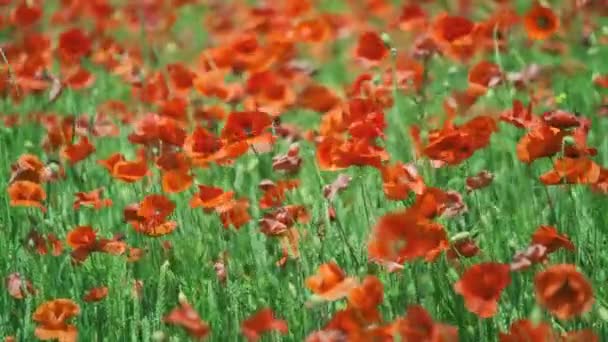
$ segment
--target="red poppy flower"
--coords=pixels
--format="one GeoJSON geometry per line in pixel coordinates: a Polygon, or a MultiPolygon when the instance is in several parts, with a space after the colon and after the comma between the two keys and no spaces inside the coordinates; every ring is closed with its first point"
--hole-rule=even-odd
{"type": "Polygon", "coordinates": [[[241,323],[241,328],[242,332],[249,342],[260,340],[260,335],[266,332],[273,331],[277,331],[285,335],[288,331],[287,321],[276,319],[271,309],[270,308],[266,308],[259,311],[241,323]]]}
{"type": "MultiPolygon", "coordinates": [[[[191,90],[193,85],[193,81],[196,76],[196,74],[187,68],[183,64],[177,63],[167,65],[167,70],[169,74],[170,80],[173,86],[173,88],[180,92],[185,93],[191,90]]],[[[173,118],[179,119],[179,117],[175,117],[173,118]]]]}
{"type": "Polygon", "coordinates": [[[410,132],[419,153],[426,155],[432,160],[436,160],[449,165],[457,165],[472,156],[476,150],[486,147],[489,144],[491,135],[498,130],[496,123],[493,118],[486,116],[480,116],[473,119],[461,126],[454,126],[449,118],[444,124],[442,130],[429,132],[428,142],[425,146],[420,139],[420,133],[417,127],[412,127],[410,132]]]}
{"type": "Polygon", "coordinates": [[[432,32],[434,40],[444,53],[457,60],[465,61],[471,58],[475,51],[474,32],[475,24],[467,18],[459,16],[451,16],[444,13],[437,16],[432,26],[432,32]]]}
{"type": "Polygon", "coordinates": [[[513,257],[513,259],[510,265],[510,269],[513,271],[520,271],[526,269],[535,264],[542,263],[546,262],[547,258],[547,249],[545,246],[538,244],[533,244],[526,248],[528,249],[522,251],[518,251],[513,257]]]}
{"type": "Polygon", "coordinates": [[[557,340],[556,335],[552,330],[550,325],[542,322],[535,324],[526,319],[527,320],[519,320],[511,324],[511,325],[508,333],[499,332],[499,342],[527,342],[531,341],[546,342],[552,342],[557,340]]]}
{"type": "Polygon", "coordinates": [[[26,237],[26,248],[31,251],[38,253],[40,255],[46,255],[49,251],[49,246],[51,249],[51,254],[54,256],[58,256],[62,254],[63,248],[60,240],[52,233],[48,233],[45,240],[43,235],[32,229],[26,237]]]}
{"type": "Polygon", "coordinates": [[[13,182],[7,189],[10,200],[10,205],[14,206],[35,207],[40,209],[46,213],[46,209],[42,203],[46,198],[46,193],[40,184],[24,180],[13,182]]]}
{"type": "Polygon", "coordinates": [[[96,243],[96,231],[92,227],[88,226],[79,226],[70,231],[66,237],[67,243],[69,246],[75,249],[83,249],[94,250],[96,243]]]}
{"type": "Polygon", "coordinates": [[[186,299],[180,297],[180,305],[174,309],[163,319],[165,323],[180,326],[187,331],[190,336],[197,339],[203,339],[208,336],[211,330],[207,323],[201,320],[198,313],[194,309],[187,301],[186,299]]]}
{"type": "Polygon", "coordinates": [[[316,84],[312,84],[305,88],[298,96],[298,102],[299,106],[319,112],[324,113],[338,106],[340,102],[340,98],[326,86],[316,84]]]}
{"type": "Polygon", "coordinates": [[[265,192],[260,199],[260,208],[265,209],[280,206],[286,198],[286,191],[295,189],[300,186],[300,182],[297,178],[293,180],[280,180],[275,183],[269,180],[263,180],[259,185],[260,189],[265,192]]]}
{"type": "Polygon", "coordinates": [[[406,316],[402,318],[397,319],[394,324],[395,325],[396,335],[400,337],[402,341],[411,342],[417,341],[440,342],[458,342],[458,329],[453,326],[434,322],[432,318],[426,310],[421,306],[417,305],[413,305],[408,307],[406,316]]]}
{"type": "Polygon", "coordinates": [[[89,302],[97,302],[103,300],[108,294],[108,289],[106,286],[103,286],[99,287],[93,288],[88,291],[83,298],[84,301],[89,302]]]}
{"type": "Polygon", "coordinates": [[[232,225],[237,230],[250,221],[251,218],[249,212],[249,200],[244,198],[236,200],[236,199],[217,207],[216,210],[219,214],[223,225],[226,229],[232,225]]]}
{"type": "Polygon", "coordinates": [[[387,47],[377,32],[369,31],[362,33],[359,37],[355,52],[355,56],[363,60],[367,63],[374,65],[378,64],[388,55],[389,51],[387,47]]]}
{"type": "Polygon", "coordinates": [[[480,250],[475,241],[471,238],[463,238],[451,243],[450,248],[447,252],[446,255],[448,258],[453,260],[462,257],[466,258],[470,258],[479,254],[480,250]]]}
{"type": "Polygon", "coordinates": [[[467,269],[459,281],[454,284],[454,290],[464,297],[466,309],[482,318],[488,318],[493,316],[497,313],[499,299],[503,291],[511,281],[510,270],[508,265],[490,262],[487,262],[474,265],[467,269]]]}
{"type": "Polygon", "coordinates": [[[471,192],[471,191],[484,188],[490,185],[494,179],[494,175],[487,170],[483,170],[474,176],[467,177],[466,182],[466,186],[467,192],[471,192]]]}
{"type": "Polygon", "coordinates": [[[589,282],[584,275],[579,272],[574,265],[566,264],[562,264],[549,267],[535,276],[535,288],[537,301],[559,319],[569,319],[584,314],[590,310],[594,302],[594,297],[592,288],[589,282]]]}
{"type": "Polygon", "coordinates": [[[388,261],[400,263],[422,257],[428,262],[435,260],[443,250],[447,249],[449,244],[446,233],[442,225],[433,222],[418,215],[417,210],[409,210],[384,215],[375,226],[368,247],[369,258],[379,262],[388,261]]]}
{"type": "Polygon", "coordinates": [[[90,53],[92,46],[92,42],[81,29],[73,28],[62,33],[59,38],[59,46],[58,48],[60,55],[64,62],[68,63],[72,62],[76,62],[82,57],[90,53]]]}
{"type": "Polygon", "coordinates": [[[17,299],[23,299],[29,295],[35,295],[37,291],[33,286],[32,282],[26,279],[18,273],[11,273],[6,279],[5,283],[10,296],[17,299]]]}
{"type": "Polygon", "coordinates": [[[547,249],[547,253],[551,253],[561,248],[571,251],[575,251],[575,246],[566,235],[559,233],[555,227],[542,225],[538,227],[538,228],[532,236],[532,244],[539,244],[545,246],[547,249]]]}
{"type": "Polygon", "coordinates": [[[512,108],[500,114],[500,120],[511,124],[519,128],[531,128],[533,123],[537,122],[538,118],[533,115],[532,110],[532,103],[530,102],[528,106],[524,107],[523,103],[518,100],[513,100],[513,104],[512,108]]]}
{"type": "Polygon", "coordinates": [[[103,188],[99,188],[88,192],[78,192],[74,195],[76,197],[74,202],[73,207],[76,210],[80,209],[81,206],[92,207],[95,209],[100,209],[104,207],[108,207],[112,205],[112,200],[107,198],[106,199],[102,199],[103,188]]]}
{"type": "Polygon", "coordinates": [[[234,192],[230,191],[225,193],[221,188],[212,187],[204,185],[198,185],[199,192],[193,196],[190,202],[190,206],[193,208],[203,207],[206,210],[210,210],[219,207],[228,203],[232,200],[234,196],[234,192]]]}
{"type": "Polygon", "coordinates": [[[357,285],[357,280],[352,277],[347,277],[343,270],[334,262],[331,262],[320,265],[316,274],[307,278],[306,281],[306,287],[312,291],[315,295],[324,300],[329,301],[334,301],[347,296],[350,290],[357,285]]]}
{"type": "Polygon", "coordinates": [[[34,3],[32,3],[25,1],[21,1],[21,3],[15,7],[11,15],[11,19],[13,23],[16,27],[25,27],[30,26],[38,22],[42,15],[42,8],[34,3]]]}
{"type": "Polygon", "coordinates": [[[382,167],[383,190],[388,199],[395,200],[405,200],[408,196],[410,191],[420,195],[424,192],[426,185],[413,164],[405,164],[398,162],[393,165],[386,165],[382,167]]]}
{"type": "Polygon", "coordinates": [[[517,155],[519,160],[525,163],[530,164],[535,160],[540,158],[553,156],[561,151],[563,138],[568,134],[566,132],[557,128],[551,127],[545,124],[536,124],[529,130],[527,134],[523,136],[516,146],[517,155]]]}
{"type": "Polygon", "coordinates": [[[400,30],[407,31],[415,31],[420,30],[425,28],[428,23],[428,15],[421,6],[415,3],[411,3],[409,4],[405,4],[402,8],[397,22],[400,30]]]}
{"type": "Polygon", "coordinates": [[[541,182],[546,185],[573,184],[596,184],[600,178],[601,168],[597,163],[587,157],[573,158],[564,157],[555,160],[554,165],[554,169],[547,172],[540,176],[541,182]]]}
{"type": "Polygon", "coordinates": [[[135,230],[149,236],[157,237],[171,233],[177,227],[177,223],[173,221],[167,221],[168,216],[172,213],[175,208],[175,204],[164,196],[152,194],[145,197],[141,203],[126,207],[124,211],[125,220],[131,224],[135,230]]]}
{"type": "Polygon", "coordinates": [[[64,147],[62,151],[62,156],[69,161],[72,165],[77,163],[85,159],[95,151],[95,147],[91,144],[86,136],[80,138],[78,142],[74,144],[70,144],[64,147]]]}
{"type": "Polygon", "coordinates": [[[145,155],[145,150],[138,150],[138,155],[136,161],[128,161],[120,154],[114,154],[105,160],[99,160],[98,163],[109,169],[112,176],[113,177],[119,180],[129,183],[137,182],[144,177],[149,174],[148,164],[145,155]]]}
{"type": "Polygon", "coordinates": [[[468,78],[469,84],[485,89],[491,88],[497,85],[501,81],[502,77],[502,73],[499,66],[497,64],[490,62],[484,60],[478,63],[469,70],[468,78]]]}
{"type": "Polygon", "coordinates": [[[79,314],[80,310],[79,306],[70,299],[55,299],[44,303],[39,306],[34,313],[32,318],[38,325],[35,331],[36,337],[42,340],[49,340],[56,339],[62,342],[77,342],[78,329],[73,325],[67,323],[68,320],[79,314]]]}
{"type": "Polygon", "coordinates": [[[18,181],[29,181],[35,183],[40,183],[44,181],[43,177],[44,173],[45,166],[44,165],[37,156],[29,154],[22,154],[19,158],[15,164],[11,165],[11,177],[8,184],[18,181]]]}
{"type": "Polygon", "coordinates": [[[381,281],[376,277],[372,275],[367,275],[361,284],[356,286],[349,291],[348,296],[348,301],[349,307],[357,310],[359,314],[366,322],[373,323],[382,321],[378,307],[383,302],[384,296],[384,287],[381,281]]]}
{"type": "Polygon", "coordinates": [[[559,19],[551,9],[543,6],[536,1],[524,17],[524,24],[528,35],[530,39],[541,40],[548,38],[558,30],[559,26],[559,19]]]}

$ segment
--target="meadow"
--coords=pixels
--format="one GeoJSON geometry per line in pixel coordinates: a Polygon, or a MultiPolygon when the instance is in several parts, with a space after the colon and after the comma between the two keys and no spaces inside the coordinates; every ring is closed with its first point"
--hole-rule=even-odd
{"type": "Polygon", "coordinates": [[[0,0],[0,278],[0,338],[9,341],[390,341],[594,342],[608,339],[608,33],[608,1],[448,0],[437,1],[343,0],[219,1],[209,0],[0,0]]]}

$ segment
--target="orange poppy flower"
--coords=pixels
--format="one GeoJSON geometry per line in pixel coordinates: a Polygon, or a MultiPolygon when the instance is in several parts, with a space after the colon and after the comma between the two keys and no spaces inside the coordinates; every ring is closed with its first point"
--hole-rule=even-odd
{"type": "Polygon", "coordinates": [[[495,120],[488,116],[479,116],[460,126],[456,126],[451,123],[451,117],[444,123],[444,127],[440,130],[430,132],[428,138],[428,143],[425,145],[421,142],[419,129],[415,126],[411,128],[410,132],[418,151],[431,159],[450,165],[457,165],[469,158],[479,149],[486,147],[489,144],[491,135],[498,130],[495,120]]]}
{"type": "Polygon", "coordinates": [[[106,167],[112,167],[111,173],[112,177],[125,182],[130,183],[136,182],[148,175],[149,171],[147,161],[145,156],[145,152],[143,149],[138,151],[138,158],[134,161],[126,161],[122,155],[112,155],[107,161],[100,161],[98,162],[106,167]]]}
{"type": "Polygon", "coordinates": [[[509,265],[489,262],[474,265],[467,269],[458,282],[454,283],[454,290],[464,297],[466,309],[482,318],[488,318],[493,316],[497,313],[499,299],[504,289],[507,287],[511,280],[509,265]]]}
{"type": "Polygon", "coordinates": [[[529,164],[535,160],[540,158],[553,156],[561,151],[563,138],[568,134],[566,132],[557,128],[551,127],[545,124],[536,124],[521,138],[516,147],[517,156],[520,161],[529,164]]]}
{"type": "Polygon", "coordinates": [[[357,310],[362,318],[367,322],[372,323],[381,322],[382,320],[378,307],[383,302],[384,296],[384,287],[381,281],[376,277],[372,275],[367,275],[361,284],[356,286],[349,291],[348,296],[348,301],[349,307],[357,310]]]}
{"type": "Polygon", "coordinates": [[[99,188],[88,192],[78,192],[74,195],[76,197],[74,202],[73,207],[76,210],[80,209],[81,206],[92,207],[95,209],[100,209],[104,207],[108,207],[112,205],[112,200],[107,198],[106,199],[102,199],[103,188],[99,188]]]}
{"type": "Polygon", "coordinates": [[[524,107],[523,103],[519,100],[513,100],[513,104],[512,108],[500,114],[500,120],[506,122],[515,126],[519,128],[531,128],[533,123],[537,122],[538,118],[533,115],[532,110],[532,102],[530,102],[528,106],[524,107]]]}
{"type": "Polygon", "coordinates": [[[366,31],[359,36],[358,42],[355,51],[355,56],[361,59],[367,64],[372,65],[376,65],[380,63],[384,58],[388,56],[389,52],[388,48],[383,41],[378,33],[373,31],[366,31]]]}
{"type": "Polygon", "coordinates": [[[405,200],[408,196],[410,191],[420,195],[424,192],[426,185],[413,164],[403,164],[402,162],[398,162],[393,165],[386,165],[382,167],[381,172],[382,172],[383,188],[385,194],[388,199],[395,200],[405,200]]]}
{"type": "Polygon", "coordinates": [[[316,274],[307,278],[306,281],[306,287],[312,291],[317,297],[326,301],[334,301],[346,297],[351,289],[357,285],[357,280],[352,277],[347,277],[344,271],[334,262],[330,262],[320,265],[316,274]]]}
{"type": "Polygon", "coordinates": [[[95,75],[86,69],[81,66],[76,66],[78,67],[73,68],[68,72],[65,73],[65,85],[75,90],[90,88],[94,83],[96,79],[95,75]]]}
{"type": "Polygon", "coordinates": [[[226,204],[221,205],[216,208],[216,210],[219,214],[224,228],[229,228],[231,224],[237,230],[250,221],[249,206],[250,208],[249,200],[245,198],[230,201],[226,204]]]}
{"type": "Polygon", "coordinates": [[[79,306],[70,299],[55,299],[41,304],[36,310],[33,315],[33,319],[38,325],[35,331],[36,337],[42,340],[49,340],[56,339],[61,342],[77,342],[78,329],[75,326],[67,323],[69,319],[79,314],[80,310],[79,306]]]}
{"type": "Polygon", "coordinates": [[[33,286],[32,282],[26,279],[18,273],[11,273],[6,278],[5,282],[7,290],[10,296],[17,299],[23,299],[29,295],[35,295],[37,291],[33,286]]]}
{"type": "Polygon", "coordinates": [[[93,288],[88,291],[83,298],[84,301],[89,302],[97,302],[103,300],[108,294],[108,289],[106,286],[103,286],[99,287],[93,288]]]}
{"type": "Polygon", "coordinates": [[[259,311],[241,323],[241,330],[243,334],[250,342],[259,340],[261,334],[271,331],[277,331],[285,335],[288,331],[288,327],[286,321],[277,319],[270,308],[266,308],[259,311]]]}
{"type": "Polygon", "coordinates": [[[336,107],[340,104],[340,98],[332,91],[328,87],[318,84],[312,84],[303,89],[298,96],[298,106],[322,113],[324,113],[336,107]]]}
{"type": "Polygon", "coordinates": [[[15,164],[11,165],[11,177],[9,183],[23,180],[32,182],[36,183],[40,183],[44,180],[42,178],[43,173],[44,165],[37,156],[29,154],[24,154],[20,156],[15,164]]]}
{"type": "Polygon", "coordinates": [[[555,160],[554,165],[554,169],[547,172],[540,176],[541,182],[546,185],[573,184],[596,184],[600,178],[601,168],[597,163],[587,157],[573,158],[564,157],[555,160]]]}
{"type": "Polygon", "coordinates": [[[190,206],[193,208],[201,207],[208,211],[227,204],[232,200],[234,196],[234,192],[231,191],[225,192],[220,188],[212,187],[204,185],[198,185],[199,192],[193,196],[190,202],[190,206]]]}
{"type": "Polygon", "coordinates": [[[548,310],[559,319],[569,319],[584,314],[590,310],[594,302],[593,290],[589,282],[584,275],[579,272],[574,265],[568,264],[552,265],[536,275],[534,282],[537,302],[548,310]]]}
{"type": "Polygon", "coordinates": [[[188,189],[192,185],[193,181],[193,177],[188,171],[176,170],[169,171],[163,172],[162,179],[162,187],[164,192],[169,193],[177,193],[182,192],[188,189]]]}
{"type": "Polygon", "coordinates": [[[397,24],[400,29],[404,31],[418,31],[423,29],[427,26],[428,22],[428,15],[421,6],[415,3],[411,3],[409,4],[405,4],[402,8],[398,19],[397,24]]]}
{"type": "Polygon", "coordinates": [[[221,132],[221,138],[225,139],[229,142],[238,142],[259,136],[271,127],[272,121],[271,117],[267,113],[258,111],[248,111],[244,112],[233,112],[229,115],[221,132]]]}
{"type": "Polygon", "coordinates": [[[172,213],[175,208],[175,204],[163,195],[156,195],[152,194],[147,196],[138,204],[127,206],[124,211],[125,220],[131,224],[135,230],[146,235],[155,237],[165,235],[170,233],[177,227],[177,223],[173,221],[167,221],[168,216],[172,213]]]}
{"type": "Polygon", "coordinates": [[[286,191],[295,189],[300,186],[300,182],[297,178],[293,180],[280,180],[275,183],[269,180],[264,180],[260,182],[259,187],[264,193],[259,202],[261,209],[266,209],[279,206],[285,201],[286,197],[286,191]]]}
{"type": "Polygon", "coordinates": [[[46,213],[46,209],[42,203],[46,198],[46,193],[40,184],[24,180],[22,181],[17,181],[10,184],[7,191],[10,198],[10,205],[14,206],[35,207],[40,209],[46,213]]]}
{"type": "Polygon", "coordinates": [[[553,35],[559,29],[559,19],[549,7],[542,6],[536,1],[524,17],[524,25],[529,38],[536,40],[543,40],[553,35]]]}
{"type": "Polygon", "coordinates": [[[179,301],[179,307],[174,308],[170,313],[163,318],[163,321],[168,324],[180,326],[187,331],[190,336],[196,339],[203,339],[208,336],[211,330],[207,323],[200,319],[199,315],[184,297],[180,296],[179,301]]]}
{"type": "Polygon", "coordinates": [[[64,147],[62,151],[62,157],[68,160],[72,165],[76,163],[85,159],[95,151],[95,147],[91,144],[86,136],[80,138],[78,142],[74,144],[70,144],[64,147]]]}
{"type": "Polygon", "coordinates": [[[485,60],[479,62],[469,70],[468,81],[471,86],[475,86],[479,87],[484,90],[495,86],[501,82],[503,76],[499,66],[499,65],[485,60]]]}
{"type": "Polygon", "coordinates": [[[392,262],[401,263],[418,258],[422,257],[428,262],[434,261],[440,254],[440,253],[448,248],[449,244],[446,233],[442,225],[420,217],[416,211],[412,209],[384,215],[375,226],[372,233],[371,239],[368,245],[368,252],[370,259],[379,262],[392,262]]]}
{"type": "Polygon", "coordinates": [[[70,231],[67,235],[66,239],[69,246],[75,249],[85,249],[92,250],[95,248],[97,235],[95,230],[89,226],[79,226],[70,231]]]}
{"type": "Polygon", "coordinates": [[[412,305],[408,307],[406,317],[397,319],[394,324],[395,326],[396,335],[400,337],[402,341],[409,342],[419,341],[438,342],[458,342],[458,329],[453,326],[434,322],[432,318],[426,310],[422,306],[416,305],[412,305]]]}
{"type": "Polygon", "coordinates": [[[511,324],[508,333],[499,332],[499,342],[526,342],[530,341],[547,342],[553,342],[557,340],[557,336],[552,330],[550,325],[542,322],[535,324],[526,319],[524,320],[519,320],[511,324]]]}
{"type": "Polygon", "coordinates": [[[437,16],[432,25],[432,31],[433,39],[445,54],[459,61],[465,61],[471,58],[476,49],[476,45],[474,41],[474,35],[475,23],[464,17],[458,16],[452,16],[444,13],[437,16]]]}
{"type": "Polygon", "coordinates": [[[563,248],[569,251],[575,251],[575,246],[567,236],[559,233],[555,227],[542,225],[538,227],[538,228],[532,236],[532,243],[542,245],[547,248],[547,253],[551,253],[561,248],[563,248]]]}

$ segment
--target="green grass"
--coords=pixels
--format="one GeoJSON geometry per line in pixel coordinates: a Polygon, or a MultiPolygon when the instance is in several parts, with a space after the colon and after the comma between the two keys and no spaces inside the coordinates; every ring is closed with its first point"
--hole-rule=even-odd
{"type": "MultiPolygon", "coordinates": [[[[231,166],[195,170],[195,183],[223,187],[250,199],[252,220],[240,230],[223,229],[218,216],[187,205],[197,188],[167,196],[178,205],[172,217],[179,225],[175,232],[162,238],[144,237],[122,220],[122,209],[149,194],[162,193],[160,182],[125,184],[112,179],[95,161],[118,151],[133,156],[135,148],[126,139],[131,127],[122,127],[120,138],[92,138],[97,152],[74,167],[66,166],[67,179],[47,185],[47,213],[31,208],[10,207],[7,191],[10,166],[22,153],[32,153],[44,160],[57,159],[40,148],[44,131],[38,124],[26,123],[14,128],[0,127],[0,168],[5,178],[0,187],[0,276],[17,272],[30,279],[39,292],[22,300],[13,299],[3,288],[0,293],[0,337],[12,335],[19,341],[33,340],[35,325],[31,318],[38,304],[56,298],[71,298],[81,306],[81,312],[74,320],[81,341],[150,341],[154,332],[163,331],[171,342],[188,338],[181,329],[163,324],[162,319],[176,304],[181,291],[212,329],[209,341],[241,341],[240,323],[260,308],[269,307],[290,325],[288,335],[266,335],[267,341],[301,341],[310,333],[323,327],[344,301],[305,308],[311,294],[303,283],[321,264],[333,260],[350,275],[362,278],[367,274],[377,275],[384,285],[385,297],[380,309],[386,322],[403,315],[409,304],[422,304],[436,320],[458,326],[461,341],[492,341],[516,319],[535,317],[551,323],[557,332],[591,328],[601,337],[608,338],[608,198],[583,186],[551,187],[547,191],[537,177],[551,167],[551,160],[539,160],[528,168],[516,158],[515,145],[523,132],[500,122],[500,131],[492,136],[490,145],[459,166],[433,170],[424,159],[417,163],[428,185],[462,192],[469,211],[453,219],[442,221],[450,237],[465,231],[476,235],[482,254],[462,262],[467,266],[483,261],[509,262],[515,252],[528,246],[532,232],[541,224],[553,224],[572,239],[577,252],[560,251],[550,256],[550,263],[575,263],[593,284],[596,302],[590,313],[570,321],[558,321],[535,304],[533,280],[535,269],[513,274],[511,283],[501,297],[497,316],[482,321],[465,309],[462,298],[451,288],[461,275],[442,256],[434,263],[419,261],[405,264],[405,270],[391,274],[367,262],[367,242],[376,220],[383,215],[412,203],[388,201],[383,194],[380,173],[371,167],[353,167],[344,171],[354,177],[350,186],[333,201],[338,219],[330,223],[326,216],[327,204],[322,195],[323,186],[334,180],[338,173],[318,171],[313,143],[301,142],[302,169],[298,175],[302,186],[289,194],[286,204],[304,204],[312,214],[310,223],[296,226],[302,235],[300,260],[290,260],[283,269],[274,264],[282,255],[279,242],[260,233],[257,220],[263,215],[257,204],[261,195],[258,185],[261,180],[283,178],[271,169],[272,154],[247,154],[231,166]],[[23,242],[32,227],[43,233],[54,233],[63,241],[67,232],[78,225],[92,225],[104,237],[123,232],[129,245],[149,250],[139,262],[127,263],[125,258],[96,253],[79,267],[70,263],[69,247],[61,256],[40,256],[27,251],[23,242]],[[114,203],[111,208],[72,210],[75,193],[102,187],[114,203]],[[466,195],[465,178],[486,169],[496,174],[490,187],[466,195]],[[86,290],[101,284],[109,288],[109,296],[98,304],[81,301],[86,290]],[[228,254],[226,285],[218,281],[212,263],[225,250],[228,254]],[[133,298],[131,289],[135,280],[143,280],[144,287],[142,299],[133,298]],[[160,242],[169,240],[174,248],[164,253],[160,242]],[[550,196],[554,210],[547,205],[550,196]]],[[[602,95],[590,80],[595,74],[608,72],[605,62],[608,46],[587,47],[572,45],[572,57],[585,63],[586,69],[573,76],[554,74],[552,86],[555,94],[563,94],[562,109],[581,112],[594,121],[588,142],[599,149],[595,162],[608,167],[608,121],[595,113],[602,95]]],[[[439,114],[443,98],[452,90],[466,87],[467,68],[437,57],[428,65],[431,81],[427,88],[430,100],[423,109],[410,97],[398,97],[396,109],[386,111],[388,123],[386,147],[394,158],[408,162],[412,159],[410,142],[405,140],[406,125],[418,123],[418,113],[439,114]]],[[[129,87],[95,66],[97,80],[93,88],[81,91],[68,90],[48,108],[44,95],[29,97],[18,105],[7,99],[0,100],[0,113],[26,114],[43,109],[62,114],[93,113],[105,99],[131,100],[129,87]]],[[[535,49],[513,49],[500,56],[505,71],[516,71],[529,64],[560,65],[565,57],[555,57],[535,49]]],[[[325,84],[343,85],[355,78],[344,67],[352,42],[348,41],[331,62],[321,66],[316,78],[325,84]]],[[[510,107],[513,98],[527,99],[527,95],[502,86],[486,95],[480,103],[502,110],[510,107]]],[[[202,27],[200,16],[187,7],[174,30],[195,30],[196,41],[191,51],[198,51],[207,44],[198,32],[202,27]]],[[[285,121],[316,125],[318,114],[297,110],[285,114],[285,121]]],[[[162,64],[186,60],[188,53],[162,55],[162,64]]],[[[608,21],[602,20],[595,35],[606,35],[608,21]]],[[[277,154],[287,151],[288,142],[280,141],[274,150],[277,154]]]]}

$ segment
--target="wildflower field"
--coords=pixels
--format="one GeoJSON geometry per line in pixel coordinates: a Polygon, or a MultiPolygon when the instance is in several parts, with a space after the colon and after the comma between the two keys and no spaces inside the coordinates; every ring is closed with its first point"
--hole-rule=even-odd
{"type": "Polygon", "coordinates": [[[0,285],[0,337],[7,341],[307,341],[311,342],[366,341],[449,342],[457,341],[546,342],[591,342],[608,340],[608,0],[396,0],[0,0],[0,285]]]}

